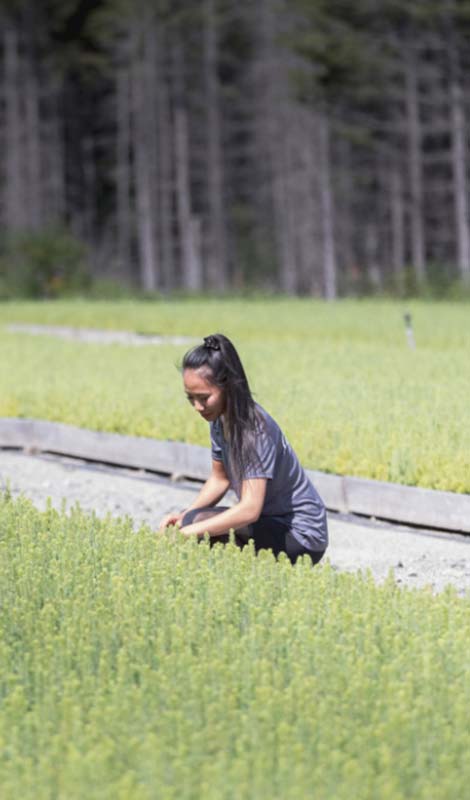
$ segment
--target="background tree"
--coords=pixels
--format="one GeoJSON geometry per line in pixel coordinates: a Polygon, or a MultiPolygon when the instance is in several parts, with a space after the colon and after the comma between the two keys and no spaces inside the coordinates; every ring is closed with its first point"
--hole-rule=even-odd
{"type": "Polygon", "coordinates": [[[470,46],[470,0],[361,0],[349,5],[339,0],[260,0],[256,3],[231,0],[44,0],[1,0],[0,11],[0,221],[4,237],[44,229],[60,223],[88,245],[93,272],[150,291],[220,291],[248,287],[334,298],[343,293],[385,290],[403,292],[432,282],[443,289],[455,279],[470,282],[470,243],[468,197],[468,73],[470,46]]]}

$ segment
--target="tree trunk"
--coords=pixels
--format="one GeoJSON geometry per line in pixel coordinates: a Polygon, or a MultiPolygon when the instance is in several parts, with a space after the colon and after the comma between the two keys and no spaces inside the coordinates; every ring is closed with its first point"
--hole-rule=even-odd
{"type": "Polygon", "coordinates": [[[315,221],[318,209],[314,189],[314,179],[316,167],[315,139],[314,135],[312,114],[310,108],[299,108],[297,116],[297,133],[299,148],[298,152],[299,158],[296,174],[295,183],[297,190],[295,197],[295,208],[297,212],[296,237],[296,250],[298,255],[299,273],[299,290],[303,293],[314,294],[318,283],[318,266],[320,262],[318,251],[317,233],[315,227],[315,221]]]}
{"type": "Polygon", "coordinates": [[[83,174],[83,189],[84,199],[81,216],[82,217],[81,232],[83,239],[91,244],[95,242],[95,222],[96,216],[95,209],[96,187],[96,167],[94,137],[90,134],[82,139],[81,155],[83,174]]]}
{"type": "Polygon", "coordinates": [[[137,234],[142,288],[146,291],[155,291],[157,287],[157,254],[155,244],[155,225],[153,201],[153,189],[151,185],[151,171],[148,166],[152,163],[152,143],[149,139],[148,105],[151,101],[146,92],[144,56],[143,52],[135,52],[134,57],[134,62],[132,66],[132,102],[133,112],[132,143],[137,219],[137,234]]]}
{"type": "Polygon", "coordinates": [[[22,118],[20,104],[19,45],[17,32],[13,25],[7,22],[4,28],[3,42],[4,46],[4,81],[5,115],[5,221],[8,233],[27,226],[26,203],[26,195],[24,183],[22,166],[24,154],[23,145],[23,134],[24,126],[22,118]]]}
{"type": "Polygon", "coordinates": [[[403,182],[398,167],[395,167],[390,174],[390,205],[391,227],[392,253],[392,264],[394,275],[394,281],[398,289],[402,287],[405,262],[405,240],[404,217],[403,182]]]}
{"type": "Polygon", "coordinates": [[[273,173],[274,204],[275,216],[273,221],[278,234],[279,249],[281,258],[280,271],[280,287],[286,294],[293,295],[298,291],[298,264],[296,260],[294,210],[292,203],[291,183],[292,179],[291,168],[290,140],[291,136],[290,126],[292,117],[295,112],[289,101],[286,68],[280,57],[273,78],[277,89],[272,96],[274,118],[273,123],[274,135],[271,141],[271,161],[273,173]]]}
{"type": "Polygon", "coordinates": [[[457,259],[460,275],[465,282],[470,282],[470,244],[468,210],[468,191],[466,145],[466,131],[462,87],[455,73],[451,85],[450,95],[451,109],[452,141],[452,156],[457,242],[457,259]]]}
{"type": "Polygon", "coordinates": [[[41,150],[41,128],[39,104],[38,82],[31,56],[31,60],[26,70],[24,86],[26,124],[25,128],[27,161],[26,166],[28,193],[27,192],[29,226],[34,229],[40,228],[43,220],[42,210],[43,206],[42,197],[41,150]]]}
{"type": "Polygon", "coordinates": [[[147,144],[147,166],[149,189],[151,197],[153,246],[154,250],[156,288],[161,285],[161,273],[160,242],[158,234],[159,222],[159,196],[158,145],[157,104],[158,94],[156,90],[157,84],[157,48],[156,23],[152,16],[147,23],[143,39],[143,58],[142,62],[145,100],[145,133],[147,144]]]}
{"type": "Polygon", "coordinates": [[[423,212],[422,146],[421,138],[421,125],[420,121],[417,70],[417,62],[411,44],[408,48],[405,66],[408,144],[408,156],[410,187],[411,243],[411,252],[413,265],[418,283],[422,283],[426,276],[423,212]]]}
{"type": "Polygon", "coordinates": [[[276,138],[272,143],[272,156],[273,174],[272,179],[274,214],[273,224],[274,224],[280,258],[280,284],[282,291],[288,294],[295,294],[297,287],[297,266],[295,260],[295,253],[290,224],[291,220],[288,194],[285,143],[282,133],[279,129],[276,138]]]}
{"type": "Polygon", "coordinates": [[[284,187],[284,212],[289,254],[289,269],[284,274],[283,289],[288,294],[295,295],[299,289],[299,276],[301,268],[300,253],[298,247],[298,240],[297,231],[300,221],[301,213],[296,200],[297,193],[296,187],[300,181],[300,177],[298,173],[298,163],[296,159],[301,148],[301,131],[298,123],[300,110],[289,98],[289,87],[286,83],[286,95],[282,118],[283,122],[280,128],[281,139],[280,144],[282,156],[282,167],[284,187]]]}
{"type": "Polygon", "coordinates": [[[117,223],[117,252],[120,275],[131,275],[131,259],[132,225],[133,217],[131,201],[131,170],[130,159],[131,137],[130,119],[131,115],[130,98],[130,77],[128,67],[120,67],[117,72],[116,101],[117,132],[116,149],[116,193],[117,207],[116,211],[117,223]]]}
{"type": "Polygon", "coordinates": [[[223,192],[223,171],[218,79],[217,69],[218,65],[218,48],[214,0],[204,0],[204,80],[206,92],[207,126],[207,168],[209,211],[207,261],[207,271],[209,287],[216,290],[225,290],[227,282],[227,240],[223,192]]]}
{"type": "Polygon", "coordinates": [[[65,220],[67,212],[65,166],[66,158],[63,125],[63,116],[61,86],[51,82],[49,100],[49,112],[46,126],[48,133],[44,138],[43,151],[43,158],[46,165],[45,173],[46,177],[45,194],[48,200],[45,210],[45,217],[48,224],[61,222],[65,220]]]}
{"type": "Polygon", "coordinates": [[[278,271],[277,285],[287,294],[294,294],[298,287],[298,268],[295,251],[295,235],[292,229],[292,211],[291,207],[289,165],[291,159],[288,138],[294,104],[289,102],[288,67],[286,54],[278,43],[277,18],[270,0],[262,0],[257,4],[255,25],[257,36],[254,70],[254,107],[255,111],[254,128],[255,167],[260,185],[253,188],[259,198],[259,204],[264,210],[266,228],[272,230],[278,271]]]}
{"type": "Polygon", "coordinates": [[[350,143],[345,137],[341,137],[337,143],[338,155],[337,175],[338,187],[336,209],[337,217],[340,222],[340,229],[337,233],[337,260],[351,277],[356,274],[357,266],[357,255],[355,251],[354,233],[355,229],[354,212],[356,199],[354,183],[354,168],[351,156],[352,149],[350,143]]]}
{"type": "Polygon", "coordinates": [[[334,209],[331,173],[330,140],[330,129],[327,117],[323,113],[319,119],[320,171],[321,216],[322,224],[324,281],[324,297],[330,301],[337,298],[337,273],[336,254],[334,236],[334,209]]]}
{"type": "Polygon", "coordinates": [[[369,283],[373,290],[377,290],[381,288],[383,282],[380,268],[378,255],[379,251],[379,237],[376,220],[372,218],[367,221],[364,226],[364,245],[367,273],[369,283]]]}
{"type": "Polygon", "coordinates": [[[202,267],[199,248],[200,234],[199,223],[192,214],[189,175],[188,131],[187,112],[185,107],[176,107],[175,112],[174,124],[175,134],[174,142],[175,148],[175,156],[178,226],[179,230],[183,284],[186,289],[199,292],[202,288],[202,267]]]}
{"type": "Polygon", "coordinates": [[[199,221],[193,216],[191,190],[189,144],[188,115],[187,101],[185,87],[185,64],[181,41],[177,37],[174,43],[172,52],[174,111],[174,156],[176,183],[176,201],[179,241],[180,258],[183,287],[191,291],[200,291],[203,287],[202,265],[200,247],[200,230],[199,221]]]}
{"type": "Polygon", "coordinates": [[[163,38],[157,29],[156,60],[156,85],[158,140],[158,179],[159,234],[161,250],[162,287],[167,290],[171,290],[177,283],[177,277],[174,272],[173,231],[173,186],[172,175],[173,159],[171,118],[168,86],[163,70],[165,55],[163,38]]]}

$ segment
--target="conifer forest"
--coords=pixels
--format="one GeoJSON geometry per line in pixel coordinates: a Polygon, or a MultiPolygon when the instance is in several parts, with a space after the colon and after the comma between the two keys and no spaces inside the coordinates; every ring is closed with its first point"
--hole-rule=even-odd
{"type": "MultiPolygon", "coordinates": [[[[56,240],[67,233],[85,252],[91,275],[152,293],[263,291],[328,298],[378,292],[402,294],[425,285],[466,287],[470,282],[469,181],[468,159],[470,31],[470,0],[187,0],[0,0],[0,259],[26,241],[56,240]]],[[[8,267],[0,268],[0,278],[7,280],[8,267]]]]}

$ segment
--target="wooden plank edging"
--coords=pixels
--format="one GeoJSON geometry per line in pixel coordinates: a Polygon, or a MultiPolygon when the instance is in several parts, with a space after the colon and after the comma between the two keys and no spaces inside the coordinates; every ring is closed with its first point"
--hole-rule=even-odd
{"type": "Polygon", "coordinates": [[[204,480],[210,472],[210,451],[204,447],[177,442],[155,440],[150,438],[124,435],[89,430],[65,424],[38,420],[9,419],[1,418],[0,423],[0,447],[16,447],[65,455],[122,466],[184,476],[204,480]]]}
{"type": "MultiPolygon", "coordinates": [[[[93,431],[61,423],[27,419],[0,418],[0,447],[10,447],[54,453],[107,463],[203,480],[208,476],[210,468],[210,450],[204,447],[178,442],[153,440],[149,438],[93,431]]],[[[339,476],[310,470],[306,471],[329,510],[352,513],[443,530],[470,533],[470,495],[439,491],[347,476],[339,476]]]]}

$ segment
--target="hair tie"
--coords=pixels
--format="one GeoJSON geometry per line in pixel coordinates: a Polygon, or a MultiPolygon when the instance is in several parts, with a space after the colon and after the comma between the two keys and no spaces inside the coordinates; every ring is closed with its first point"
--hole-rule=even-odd
{"type": "Polygon", "coordinates": [[[220,345],[215,336],[211,335],[210,336],[204,337],[204,347],[208,349],[212,349],[218,351],[220,350],[220,345]]]}

